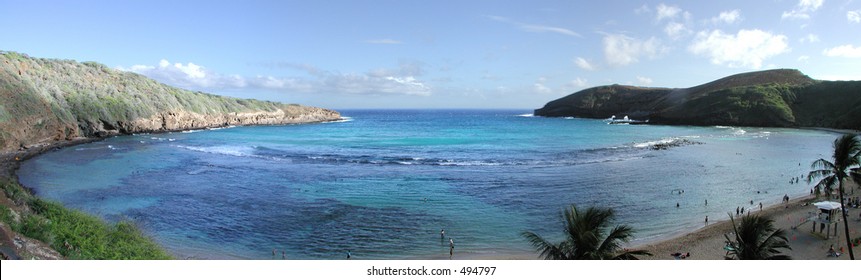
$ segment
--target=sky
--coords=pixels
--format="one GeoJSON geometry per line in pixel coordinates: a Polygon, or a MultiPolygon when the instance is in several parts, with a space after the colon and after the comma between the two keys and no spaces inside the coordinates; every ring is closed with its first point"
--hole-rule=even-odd
{"type": "Polygon", "coordinates": [[[813,78],[827,80],[861,80],[861,0],[661,1],[484,1],[480,0],[424,1],[160,1],[72,1],[0,0],[0,50],[21,52],[36,57],[95,61],[119,70],[139,73],[170,85],[222,95],[260,99],[339,109],[378,108],[540,108],[547,102],[590,87],[611,84],[622,84],[652,87],[690,87],[736,73],[781,68],[798,69],[813,78]]]}

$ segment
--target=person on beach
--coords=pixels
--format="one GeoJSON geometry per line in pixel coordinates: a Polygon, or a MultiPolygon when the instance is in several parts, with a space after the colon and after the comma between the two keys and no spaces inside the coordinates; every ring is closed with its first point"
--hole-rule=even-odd
{"type": "Polygon", "coordinates": [[[351,259],[351,252],[352,251],[348,250],[346,256],[347,259],[351,259]]]}
{"type": "Polygon", "coordinates": [[[677,202],[676,207],[679,208],[680,206],[679,202],[678,204],[677,202]]]}
{"type": "Polygon", "coordinates": [[[739,216],[740,212],[738,211],[740,211],[738,206],[736,209],[736,216],[739,216]]]}
{"type": "Polygon", "coordinates": [[[445,240],[444,239],[445,235],[445,230],[443,229],[442,228],[440,233],[441,239],[445,240]]]}
{"type": "Polygon", "coordinates": [[[705,216],[705,223],[707,226],[708,222],[708,216],[705,216]]]}
{"type": "Polygon", "coordinates": [[[450,259],[452,259],[453,255],[453,250],[454,246],[453,239],[450,238],[450,259]]]}
{"type": "Polygon", "coordinates": [[[760,201],[759,205],[760,211],[762,211],[763,205],[760,201]]]}

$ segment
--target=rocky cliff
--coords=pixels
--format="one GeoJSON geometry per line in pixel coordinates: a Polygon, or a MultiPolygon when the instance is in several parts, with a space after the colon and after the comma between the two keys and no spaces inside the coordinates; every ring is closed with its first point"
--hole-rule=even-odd
{"type": "Polygon", "coordinates": [[[5,152],[77,138],[105,137],[110,135],[195,129],[233,125],[264,125],[320,122],[340,119],[339,113],[331,110],[290,104],[231,98],[180,89],[162,84],[138,74],[116,70],[94,62],[33,58],[19,53],[0,51],[0,150],[5,152]]]}
{"type": "Polygon", "coordinates": [[[548,103],[543,108],[535,110],[535,116],[562,117],[607,118],[613,115],[621,116],[626,115],[635,119],[649,119],[650,123],[665,124],[707,125],[771,126],[784,127],[813,126],[861,130],[861,81],[821,81],[812,79],[797,70],[779,69],[738,74],[690,88],[650,88],[616,85],[596,87],[580,91],[548,103]]]}

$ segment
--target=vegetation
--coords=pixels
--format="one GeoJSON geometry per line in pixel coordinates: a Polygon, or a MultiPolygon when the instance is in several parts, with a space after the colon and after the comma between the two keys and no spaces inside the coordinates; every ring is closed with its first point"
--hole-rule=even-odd
{"type": "MultiPolygon", "coordinates": [[[[229,119],[235,118],[234,114],[284,111],[291,116],[297,116],[314,109],[297,105],[246,99],[231,98],[190,91],[168,86],[138,74],[113,69],[95,62],[80,63],[70,60],[33,58],[16,52],[0,52],[0,133],[0,149],[9,150],[18,148],[22,145],[49,139],[58,140],[96,136],[104,130],[116,130],[120,133],[145,132],[132,130],[147,130],[154,131],[162,128],[163,118],[145,128],[133,125],[134,121],[158,119],[165,115],[181,113],[188,118],[199,115],[209,117],[216,124],[222,124],[229,119]]],[[[193,119],[186,122],[201,126],[201,120],[193,119]]]]}
{"type": "Polygon", "coordinates": [[[67,209],[58,203],[44,200],[31,195],[24,190],[20,185],[9,181],[2,181],[1,185],[7,197],[12,198],[13,202],[29,208],[29,213],[22,211],[19,218],[15,218],[10,209],[4,206],[0,208],[3,213],[0,218],[15,231],[25,236],[45,242],[61,254],[70,259],[171,259],[169,255],[153,241],[144,235],[132,222],[122,221],[115,224],[107,224],[98,218],[79,211],[67,209]]]}
{"type": "Polygon", "coordinates": [[[608,231],[610,224],[614,217],[614,212],[610,209],[590,207],[584,211],[579,211],[574,204],[562,212],[562,217],[565,224],[565,240],[557,244],[553,244],[535,233],[527,231],[521,234],[540,252],[540,257],[550,260],[603,260],[607,259],[618,260],[636,260],[639,255],[652,255],[644,250],[625,250],[620,246],[632,237],[633,229],[626,225],[617,226],[608,231]]]}
{"type": "Polygon", "coordinates": [[[626,115],[639,119],[649,119],[651,123],[697,125],[726,125],[804,127],[825,127],[851,129],[861,129],[861,96],[861,81],[816,81],[796,70],[780,69],[739,74],[720,79],[709,83],[689,88],[647,88],[615,85],[590,88],[547,103],[544,107],[535,111],[535,115],[556,117],[565,116],[596,118],[626,115]]]}
{"type": "MultiPolygon", "coordinates": [[[[821,158],[813,162],[811,166],[813,170],[808,175],[807,179],[809,183],[817,179],[821,179],[814,187],[816,195],[819,196],[820,190],[824,190],[826,194],[830,195],[835,187],[837,188],[842,209],[846,209],[844,201],[844,181],[849,180],[853,180],[856,182],[861,182],[861,145],[861,139],[856,135],[846,134],[834,140],[833,144],[834,152],[832,157],[833,161],[829,161],[821,158]]],[[[851,239],[849,232],[847,215],[846,211],[841,211],[844,224],[845,233],[847,244],[847,248],[852,248],[851,239]]],[[[850,255],[850,259],[855,260],[853,250],[849,250],[850,255]]]]}
{"type": "Polygon", "coordinates": [[[728,234],[724,234],[727,244],[733,249],[729,251],[733,258],[741,260],[785,260],[792,259],[787,255],[783,255],[779,249],[786,249],[791,250],[785,233],[783,229],[777,229],[773,226],[774,221],[768,218],[757,215],[744,215],[739,226],[731,214],[729,214],[733,227],[734,238],[730,238],[728,234]]]}

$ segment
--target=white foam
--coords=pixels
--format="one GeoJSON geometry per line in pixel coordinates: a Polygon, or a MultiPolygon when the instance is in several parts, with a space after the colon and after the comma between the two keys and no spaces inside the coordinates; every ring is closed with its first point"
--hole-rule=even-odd
{"type": "Polygon", "coordinates": [[[336,120],[323,122],[324,123],[338,123],[349,122],[353,121],[353,118],[344,116],[343,115],[340,119],[336,120]]]}
{"type": "Polygon", "coordinates": [[[232,128],[237,127],[234,125],[230,125],[228,126],[220,127],[216,127],[208,128],[205,130],[218,130],[232,128]]]}
{"type": "Polygon", "coordinates": [[[522,117],[534,117],[534,114],[530,113],[528,114],[523,114],[517,115],[515,116],[522,117]]]}
{"type": "Polygon", "coordinates": [[[252,156],[253,148],[244,146],[218,146],[202,147],[192,146],[176,145],[175,147],[181,148],[189,150],[207,153],[227,155],[233,156],[242,157],[252,156]]]}
{"type": "Polygon", "coordinates": [[[651,141],[640,143],[635,143],[632,147],[639,148],[644,148],[649,147],[660,144],[669,144],[679,139],[675,138],[666,138],[659,140],[655,141],[651,141]]]}

